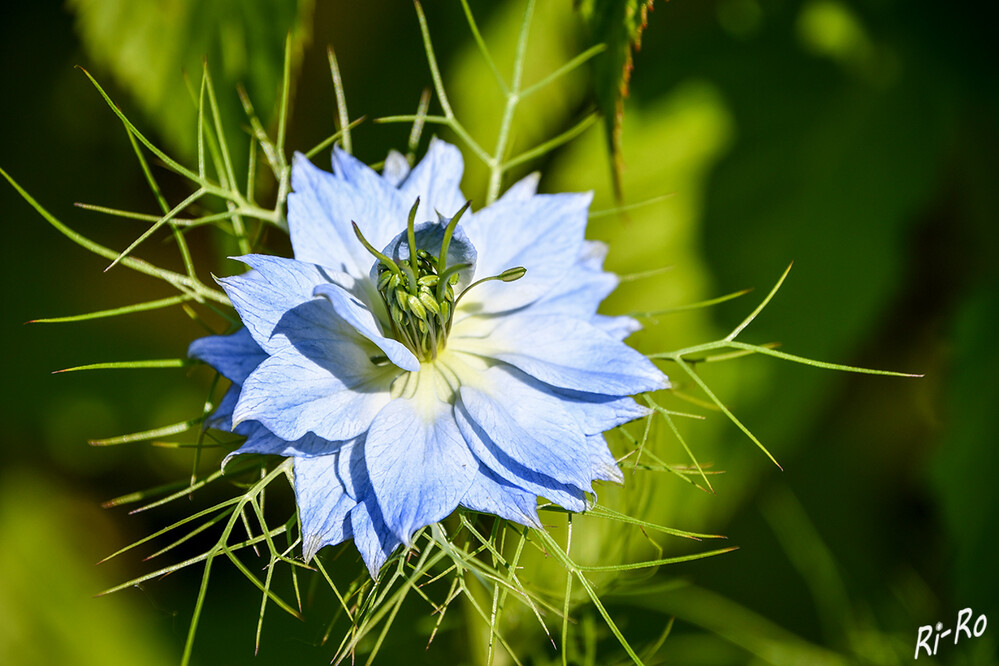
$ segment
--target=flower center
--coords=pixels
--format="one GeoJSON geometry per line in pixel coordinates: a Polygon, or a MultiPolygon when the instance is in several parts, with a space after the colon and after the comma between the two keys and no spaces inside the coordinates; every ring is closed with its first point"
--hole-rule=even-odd
{"type": "Polygon", "coordinates": [[[481,279],[467,286],[456,297],[454,289],[459,282],[459,273],[471,267],[470,263],[447,264],[449,248],[458,223],[472,202],[468,202],[447,222],[437,255],[427,249],[418,247],[414,223],[419,203],[418,197],[409,213],[406,236],[408,257],[393,259],[385,253],[377,251],[364,237],[356,223],[352,222],[355,233],[360,241],[376,259],[376,288],[384,303],[390,320],[386,323],[395,339],[407,346],[421,362],[433,361],[445,347],[455,309],[464,294],[477,285],[492,280],[511,282],[521,278],[527,271],[522,267],[508,269],[497,275],[481,279]]]}
{"type": "Polygon", "coordinates": [[[421,361],[432,360],[443,347],[450,328],[455,301],[453,287],[458,281],[457,270],[443,276],[437,272],[438,258],[420,248],[409,261],[401,261],[397,271],[382,261],[378,262],[378,279],[377,288],[388,310],[394,336],[412,350],[421,361]]]}

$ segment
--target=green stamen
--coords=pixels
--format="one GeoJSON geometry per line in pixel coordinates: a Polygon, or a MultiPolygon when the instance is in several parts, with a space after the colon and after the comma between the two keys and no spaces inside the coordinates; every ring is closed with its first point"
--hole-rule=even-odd
{"type": "Polygon", "coordinates": [[[498,279],[504,282],[511,282],[521,279],[526,273],[526,268],[522,267],[515,267],[506,270],[497,276],[498,279]]]}
{"type": "Polygon", "coordinates": [[[379,260],[381,264],[396,274],[401,274],[399,268],[392,259],[375,249],[366,239],[361,232],[356,222],[351,221],[355,234],[364,247],[379,260]]]}
{"type": "MultiPolygon", "coordinates": [[[[437,272],[440,276],[445,274],[446,264],[450,243],[455,229],[462,216],[470,208],[471,202],[469,199],[450,221],[446,228],[441,247],[440,256],[437,262],[437,272]]],[[[442,287],[439,286],[437,292],[437,299],[441,301],[442,295],[442,287]]]]}
{"type": "MultiPolygon", "coordinates": [[[[457,264],[450,267],[438,276],[437,286],[439,290],[447,286],[454,286],[458,280],[458,273],[462,270],[471,267],[472,264],[464,263],[462,264],[457,264]]],[[[437,300],[441,300],[439,296],[437,300]]]]}
{"type": "Polygon", "coordinates": [[[417,280],[417,276],[414,272],[417,262],[418,251],[416,247],[415,238],[415,226],[414,226],[416,214],[420,203],[419,197],[417,197],[409,213],[407,225],[407,237],[410,253],[408,274],[410,278],[410,290],[415,294],[417,280]]]}
{"type": "Polygon", "coordinates": [[[497,275],[483,278],[469,285],[458,297],[455,301],[455,307],[463,296],[476,286],[486,282],[497,280],[504,282],[512,282],[520,279],[526,274],[527,270],[523,267],[514,267],[504,271],[497,275]]]}

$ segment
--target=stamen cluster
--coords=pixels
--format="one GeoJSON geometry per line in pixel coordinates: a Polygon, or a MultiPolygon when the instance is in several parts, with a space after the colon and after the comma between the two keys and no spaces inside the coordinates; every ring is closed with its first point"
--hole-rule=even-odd
{"type": "Polygon", "coordinates": [[[408,346],[421,361],[434,359],[439,350],[443,348],[450,325],[455,299],[453,287],[458,281],[458,272],[452,272],[442,280],[437,271],[439,259],[421,248],[411,260],[399,262],[401,270],[393,270],[392,266],[379,261],[377,288],[388,310],[394,336],[408,346]]]}
{"type": "Polygon", "coordinates": [[[364,237],[356,222],[352,222],[356,236],[369,252],[377,258],[377,289],[388,312],[393,337],[407,346],[421,362],[433,361],[444,347],[450,330],[455,307],[465,293],[479,284],[493,280],[512,282],[521,278],[527,271],[522,267],[510,268],[497,275],[481,279],[469,285],[455,297],[454,288],[460,280],[459,272],[471,267],[468,262],[447,266],[448,251],[458,223],[471,204],[467,202],[447,223],[438,256],[416,246],[415,219],[420,201],[418,197],[409,213],[407,226],[408,258],[394,260],[382,252],[377,251],[364,237]]]}
{"type": "Polygon", "coordinates": [[[419,204],[418,197],[408,215],[407,232],[409,258],[396,261],[373,248],[363,236],[355,222],[353,226],[358,238],[377,259],[377,289],[387,309],[393,336],[408,347],[421,362],[433,360],[444,347],[450,327],[456,301],[454,287],[459,280],[459,271],[468,268],[469,264],[446,265],[448,251],[455,227],[471,203],[466,203],[448,223],[438,256],[416,246],[414,221],[419,204]]]}

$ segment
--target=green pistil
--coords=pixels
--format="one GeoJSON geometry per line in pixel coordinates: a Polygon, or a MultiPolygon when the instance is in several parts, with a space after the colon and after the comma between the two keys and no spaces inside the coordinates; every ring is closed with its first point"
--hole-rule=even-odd
{"type": "Polygon", "coordinates": [[[375,249],[365,238],[359,228],[355,221],[351,222],[356,236],[363,246],[380,261],[382,266],[388,268],[397,275],[401,274],[399,267],[387,256],[375,249]]]}
{"type": "MultiPolygon", "coordinates": [[[[471,202],[469,199],[463,206],[453,217],[446,228],[441,247],[440,256],[437,262],[437,272],[441,275],[447,275],[446,268],[446,261],[451,239],[458,223],[463,215],[470,206],[471,202]]],[[[440,299],[442,295],[442,287],[438,287],[437,299],[440,299]]],[[[456,270],[453,266],[451,270],[456,270]]]]}
{"type": "MultiPolygon", "coordinates": [[[[420,201],[419,197],[417,197],[414,204],[409,212],[407,226],[407,237],[410,256],[407,269],[411,287],[416,287],[420,275],[413,272],[413,268],[417,263],[417,250],[415,240],[415,228],[414,224],[417,211],[420,201]]],[[[416,290],[410,293],[417,294],[416,290]]]]}
{"type": "Polygon", "coordinates": [[[447,266],[447,254],[454,231],[460,218],[471,205],[468,201],[450,221],[445,230],[439,257],[416,247],[414,223],[419,202],[418,198],[410,211],[407,222],[408,258],[397,262],[374,248],[364,237],[356,223],[352,223],[355,233],[362,244],[378,261],[376,287],[388,311],[393,337],[407,346],[421,362],[433,361],[445,346],[456,305],[468,290],[477,285],[492,280],[511,282],[523,276],[527,270],[522,267],[511,268],[498,275],[481,279],[468,286],[456,297],[454,287],[459,280],[459,272],[470,267],[470,263],[447,266]]]}

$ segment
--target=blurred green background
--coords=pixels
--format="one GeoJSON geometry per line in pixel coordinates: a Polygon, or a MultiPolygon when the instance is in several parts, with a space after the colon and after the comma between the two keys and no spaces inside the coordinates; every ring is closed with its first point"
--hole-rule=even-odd
{"type": "MultiPolygon", "coordinates": [[[[920,0],[677,0],[656,3],[636,63],[623,129],[625,202],[672,196],[627,214],[595,217],[589,234],[612,244],[608,266],[620,274],[671,266],[656,278],[625,283],[606,304],[608,314],[675,307],[752,286],[755,293],[719,307],[650,318],[631,341],[645,352],[666,351],[722,336],[751,310],[792,260],[795,264],[781,293],[741,338],[822,360],[927,374],[918,380],[845,375],[754,357],[703,369],[709,384],[777,456],[782,473],[721,415],[680,427],[699,459],[723,471],[707,494],[670,475],[639,472],[601,499],[678,529],[722,533],[739,551],[639,578],[600,579],[601,593],[633,644],[647,648],[675,615],[674,630],[649,663],[911,663],[919,625],[952,625],[963,607],[999,623],[999,584],[994,555],[999,525],[999,392],[997,230],[999,93],[993,38],[979,12],[920,0]]],[[[0,662],[14,664],[166,664],[178,662],[200,577],[189,571],[102,599],[91,595],[154,567],[136,555],[96,567],[92,562],[200,507],[199,503],[133,516],[99,507],[108,498],[188,475],[190,456],[140,445],[91,449],[86,440],[173,422],[200,411],[206,374],[180,370],[54,375],[52,370],[93,361],[178,357],[202,330],[179,310],[69,325],[23,325],[30,319],[91,311],[171,295],[167,286],[107,264],[60,237],[5,184],[0,187],[0,211],[9,239],[2,244],[5,427],[0,482],[0,662]]],[[[142,227],[73,208],[76,201],[157,212],[121,126],[75,64],[89,69],[139,127],[190,162],[195,115],[181,78],[208,57],[226,117],[239,124],[234,86],[242,81],[261,112],[274,107],[285,33],[292,30],[295,60],[289,148],[306,150],[333,131],[334,105],[325,50],[332,43],[339,58],[351,117],[412,113],[430,80],[410,2],[71,1],[11,5],[0,27],[0,165],[64,222],[114,248],[125,248],[142,227]]],[[[209,593],[193,663],[326,663],[332,648],[317,647],[329,602],[308,600],[304,624],[270,612],[259,657],[252,657],[258,593],[236,573],[221,565],[209,593]]],[[[456,2],[425,7],[455,113],[482,144],[493,146],[501,100],[456,2]]],[[[429,608],[409,605],[378,663],[480,663],[481,648],[457,612],[425,653],[429,608]]],[[[614,207],[603,128],[599,126],[524,170],[542,170],[542,191],[596,190],[595,210],[614,207]]],[[[513,125],[515,153],[567,129],[595,106],[588,67],[524,102],[513,125]]],[[[535,82],[590,45],[589,34],[567,0],[540,0],[530,34],[525,83],[535,82]]],[[[470,3],[501,70],[508,75],[523,2],[470,3]]],[[[580,518],[573,533],[580,559],[650,556],[639,537],[620,546],[616,528],[580,518]]],[[[581,607],[573,661],[615,664],[620,656],[592,608],[581,607]]],[[[405,145],[408,126],[365,123],[354,134],[354,152],[370,163],[405,145]]],[[[995,627],[979,638],[940,643],[938,664],[996,663],[995,627]]],[[[526,616],[507,635],[529,663],[556,662],[556,654],[526,616]]],[[[191,236],[201,274],[230,274],[219,238],[207,232],[191,236]]],[[[663,425],[653,432],[654,451],[668,462],[688,462],[679,444],[663,425]]],[[[466,153],[465,194],[481,202],[487,172],[466,153]]],[[[148,242],[139,255],[175,267],[170,244],[148,242]]],[[[190,192],[184,183],[164,177],[167,194],[175,204],[190,192]]],[[[674,540],[662,542],[668,555],[692,551],[674,540]]],[[[274,233],[273,251],[289,251],[274,233]]],[[[241,134],[236,159],[246,159],[241,134]]]]}

